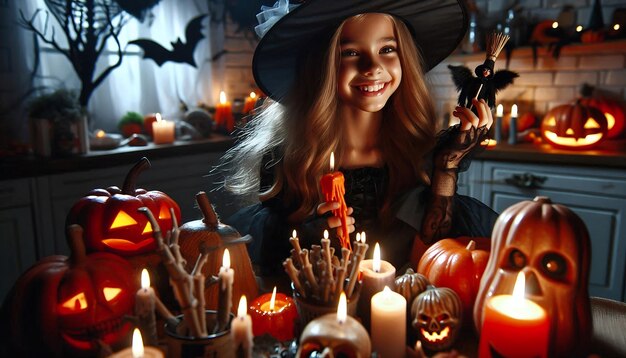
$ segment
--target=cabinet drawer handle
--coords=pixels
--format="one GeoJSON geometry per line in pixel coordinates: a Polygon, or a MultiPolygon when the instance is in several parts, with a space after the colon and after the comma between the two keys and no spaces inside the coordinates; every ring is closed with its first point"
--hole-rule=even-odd
{"type": "Polygon", "coordinates": [[[523,174],[515,174],[510,177],[505,179],[505,182],[510,185],[520,188],[540,188],[543,183],[548,179],[544,176],[537,176],[531,173],[525,173],[523,174]]]}

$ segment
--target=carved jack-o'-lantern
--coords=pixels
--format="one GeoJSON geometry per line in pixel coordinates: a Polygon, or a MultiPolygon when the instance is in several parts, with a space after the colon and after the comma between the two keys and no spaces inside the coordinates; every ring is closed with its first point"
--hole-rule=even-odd
{"type": "Polygon", "coordinates": [[[565,206],[554,204],[547,197],[537,197],[532,201],[524,201],[507,208],[497,219],[492,236],[492,252],[483,276],[474,308],[474,318],[476,329],[480,332],[486,299],[496,295],[512,293],[518,273],[522,270],[526,277],[526,297],[544,308],[551,320],[551,356],[566,357],[582,351],[591,335],[591,318],[588,288],[590,257],[590,242],[586,227],[580,218],[565,206]]]}
{"type": "Polygon", "coordinates": [[[180,209],[174,200],[161,191],[147,191],[143,189],[135,189],[136,177],[150,165],[148,158],[142,158],[129,172],[124,182],[122,190],[115,187],[94,190],[74,204],[66,220],[67,225],[80,224],[85,229],[85,244],[88,251],[106,251],[125,256],[130,256],[153,251],[157,246],[151,225],[145,215],[137,211],[141,207],[148,207],[153,213],[158,214],[157,220],[164,233],[172,229],[172,224],[170,208],[174,210],[177,220],[180,221],[180,209]]]}
{"type": "Polygon", "coordinates": [[[100,348],[99,341],[116,349],[129,345],[131,324],[124,320],[124,316],[131,315],[137,288],[130,264],[118,256],[110,253],[97,253],[86,255],[82,237],[82,229],[76,225],[68,228],[68,239],[72,252],[70,257],[58,255],[44,258],[27,270],[17,281],[7,297],[3,311],[2,325],[11,325],[4,333],[8,335],[10,354],[17,356],[95,356],[100,348]]]}
{"type": "Polygon", "coordinates": [[[607,120],[603,113],[596,108],[584,105],[577,101],[575,104],[560,105],[547,112],[543,119],[541,126],[541,135],[547,142],[556,147],[568,149],[586,149],[594,146],[604,140],[607,134],[607,120]]]}
{"type": "Polygon", "coordinates": [[[580,102],[585,105],[597,108],[604,114],[607,120],[607,127],[608,129],[607,138],[617,138],[622,135],[626,126],[625,117],[625,111],[624,104],[613,99],[600,97],[590,97],[581,98],[580,102]]]}
{"type": "Polygon", "coordinates": [[[429,285],[429,288],[418,296],[413,302],[411,310],[412,324],[417,333],[418,338],[422,343],[425,348],[437,351],[449,348],[455,341],[461,328],[462,320],[462,304],[460,298],[452,289],[444,287],[438,288],[429,285]]]}

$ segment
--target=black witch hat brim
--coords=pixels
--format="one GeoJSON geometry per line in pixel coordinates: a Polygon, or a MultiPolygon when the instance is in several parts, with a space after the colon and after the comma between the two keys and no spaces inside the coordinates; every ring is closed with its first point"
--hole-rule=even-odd
{"type": "Polygon", "coordinates": [[[452,53],[464,36],[468,23],[467,12],[462,0],[308,0],[281,18],[262,38],[256,48],[253,59],[253,74],[259,88],[272,99],[279,101],[285,97],[294,82],[299,62],[320,42],[327,44],[330,36],[342,21],[354,15],[365,13],[386,13],[401,19],[409,28],[424,61],[424,70],[428,71],[452,53]]]}

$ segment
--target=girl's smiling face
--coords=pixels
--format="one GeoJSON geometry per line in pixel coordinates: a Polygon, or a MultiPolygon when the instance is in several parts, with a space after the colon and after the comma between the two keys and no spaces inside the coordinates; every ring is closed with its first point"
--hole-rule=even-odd
{"type": "Polygon", "coordinates": [[[369,13],[349,19],[344,23],[340,38],[340,67],[338,73],[338,92],[342,105],[351,106],[367,112],[378,112],[384,107],[390,97],[397,89],[401,81],[402,71],[398,52],[398,47],[393,24],[388,15],[376,13],[369,13]]]}

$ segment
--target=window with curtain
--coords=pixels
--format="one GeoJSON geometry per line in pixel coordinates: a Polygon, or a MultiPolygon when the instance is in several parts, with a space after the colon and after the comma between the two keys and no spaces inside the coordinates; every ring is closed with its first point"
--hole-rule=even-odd
{"type": "MultiPolygon", "coordinates": [[[[211,62],[211,54],[220,50],[223,43],[223,24],[210,24],[209,15],[203,19],[201,32],[205,37],[198,42],[193,54],[196,67],[186,63],[166,62],[159,66],[151,59],[143,59],[143,51],[138,45],[128,43],[141,38],[153,40],[167,49],[173,48],[171,42],[181,41],[186,43],[185,32],[187,24],[195,17],[209,12],[207,0],[161,0],[142,21],[124,12],[127,21],[118,36],[123,52],[122,64],[113,70],[93,92],[87,106],[90,119],[90,129],[116,130],[118,121],[128,110],[142,113],[161,112],[164,118],[175,119],[182,117],[181,101],[192,107],[200,103],[213,104],[218,95],[214,89],[220,88],[223,62],[211,62]]],[[[25,47],[21,49],[27,69],[37,70],[32,78],[32,88],[47,88],[51,90],[61,88],[76,90],[80,89],[80,81],[69,60],[50,45],[38,40],[39,59],[36,63],[32,32],[22,28],[20,36],[26,41],[15,41],[17,45],[25,47]]],[[[56,42],[63,48],[67,48],[66,39],[58,23],[51,14],[47,17],[43,10],[34,20],[34,25],[43,31],[47,28],[48,38],[54,30],[56,42]]],[[[118,48],[116,42],[109,38],[105,50],[98,59],[94,77],[118,61],[118,48]]],[[[17,17],[20,9],[29,20],[38,9],[48,10],[44,0],[30,0],[17,3],[17,17]]]]}

